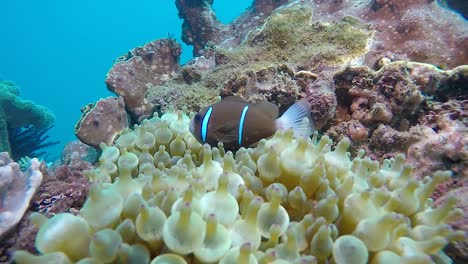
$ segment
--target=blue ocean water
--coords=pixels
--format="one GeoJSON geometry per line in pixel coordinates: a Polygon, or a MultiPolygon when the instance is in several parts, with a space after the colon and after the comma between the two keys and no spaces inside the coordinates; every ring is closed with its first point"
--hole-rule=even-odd
{"type": "MultiPolygon", "coordinates": [[[[76,139],[73,132],[74,126],[81,114],[80,109],[87,104],[111,95],[107,90],[104,81],[107,72],[116,58],[133,48],[155,39],[173,36],[180,42],[182,21],[178,17],[174,1],[164,0],[160,1],[148,0],[133,1],[115,0],[110,1],[82,0],[58,0],[38,1],[15,0],[15,1],[0,1],[0,10],[2,10],[2,25],[0,29],[0,50],[2,54],[0,61],[0,79],[13,81],[20,89],[21,98],[31,100],[52,110],[56,116],[56,124],[49,134],[52,139],[62,141],[60,144],[49,149],[53,156],[58,156],[66,142],[76,139]]],[[[216,0],[213,6],[220,20],[225,23],[233,20],[251,4],[252,0],[216,0]]],[[[184,44],[181,63],[188,61],[192,56],[192,49],[184,44]]]]}

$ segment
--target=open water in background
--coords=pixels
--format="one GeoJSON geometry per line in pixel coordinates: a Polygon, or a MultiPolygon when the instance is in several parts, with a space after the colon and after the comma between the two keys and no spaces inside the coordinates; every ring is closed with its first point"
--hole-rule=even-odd
{"type": "MultiPolygon", "coordinates": [[[[178,18],[174,0],[137,0],[133,1],[117,0],[1,0],[0,5],[1,16],[0,33],[0,79],[13,81],[20,89],[20,96],[52,109],[56,116],[56,124],[49,134],[52,140],[58,140],[62,143],[49,149],[51,156],[59,156],[62,148],[68,142],[76,139],[73,129],[81,114],[80,109],[87,104],[112,95],[107,89],[104,82],[105,76],[115,59],[129,50],[153,40],[170,36],[175,37],[183,46],[181,64],[192,58],[192,49],[180,41],[182,20],[178,18]]],[[[221,22],[230,22],[246,9],[253,0],[215,0],[213,6],[221,22]]]]}

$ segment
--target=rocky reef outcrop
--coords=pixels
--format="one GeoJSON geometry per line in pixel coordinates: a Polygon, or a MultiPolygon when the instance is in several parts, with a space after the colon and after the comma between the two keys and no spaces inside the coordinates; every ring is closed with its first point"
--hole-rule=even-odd
{"type": "Polygon", "coordinates": [[[100,143],[111,144],[122,131],[129,126],[128,116],[123,98],[117,98],[109,97],[98,101],[95,103],[89,104],[82,108],[82,115],[81,117],[75,126],[75,134],[80,141],[90,146],[98,148],[100,143]]]}
{"type": "Polygon", "coordinates": [[[153,105],[145,97],[147,93],[147,89],[152,86],[162,84],[172,78],[179,66],[178,62],[181,51],[180,45],[176,43],[173,39],[164,39],[155,41],[145,44],[144,46],[135,48],[117,59],[107,75],[105,81],[107,86],[110,91],[124,98],[125,106],[130,113],[138,118],[152,113],[153,109],[153,105]]]}

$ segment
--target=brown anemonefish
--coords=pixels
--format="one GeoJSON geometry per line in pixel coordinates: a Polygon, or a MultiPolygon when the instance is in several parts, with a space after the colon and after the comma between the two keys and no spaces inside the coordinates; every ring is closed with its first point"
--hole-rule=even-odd
{"type": "Polygon", "coordinates": [[[293,128],[295,137],[307,137],[311,135],[314,130],[310,115],[310,104],[305,100],[301,100],[292,105],[281,117],[277,118],[279,110],[275,104],[269,102],[249,103],[236,96],[229,96],[219,102],[201,109],[192,119],[190,125],[190,131],[201,144],[207,143],[212,146],[216,146],[218,142],[223,142],[225,149],[237,149],[242,146],[247,147],[251,146],[264,138],[270,138],[278,129],[285,130],[293,128]],[[308,117],[308,121],[303,119],[308,117]]]}

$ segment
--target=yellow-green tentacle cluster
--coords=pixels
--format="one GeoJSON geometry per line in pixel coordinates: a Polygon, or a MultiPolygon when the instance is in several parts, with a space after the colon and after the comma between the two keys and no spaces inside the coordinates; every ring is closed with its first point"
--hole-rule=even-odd
{"type": "Polygon", "coordinates": [[[17,263],[278,263],[442,263],[450,261],[441,250],[450,242],[464,238],[464,232],[452,230],[446,223],[461,215],[461,210],[455,208],[455,198],[450,198],[446,204],[434,209],[430,196],[438,184],[450,177],[449,172],[438,172],[419,181],[412,176],[412,167],[404,164],[404,156],[398,156],[381,164],[364,156],[363,150],[353,160],[347,151],[350,141],[344,138],[332,149],[333,141],[326,136],[294,140],[292,131],[278,132],[270,139],[261,141],[256,148],[238,150],[235,154],[225,151],[221,144],[214,148],[200,145],[188,130],[189,118],[182,110],[151,118],[121,135],[114,146],[103,145],[100,166],[86,174],[93,183],[88,198],[78,216],[67,213],[58,214],[49,219],[39,214],[33,214],[32,220],[39,228],[36,240],[36,247],[42,255],[35,256],[21,250],[13,255],[17,263]]]}

